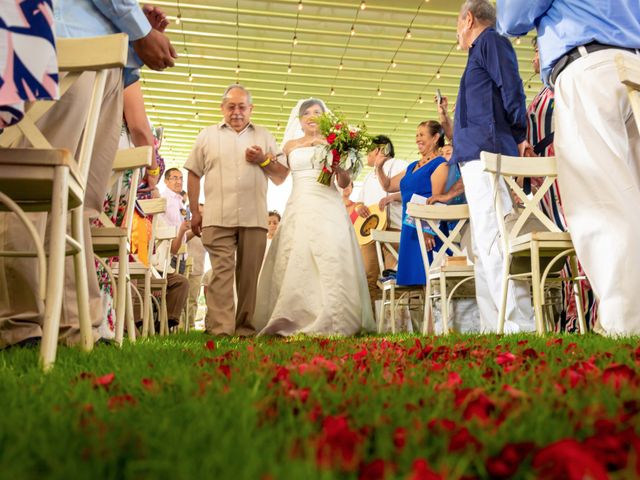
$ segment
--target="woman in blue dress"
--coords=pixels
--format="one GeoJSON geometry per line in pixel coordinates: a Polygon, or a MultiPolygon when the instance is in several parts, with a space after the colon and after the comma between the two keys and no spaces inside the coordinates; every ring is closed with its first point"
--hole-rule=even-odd
{"type": "MultiPolygon", "coordinates": [[[[382,187],[387,192],[394,192],[381,200],[380,205],[381,209],[393,201],[402,201],[403,226],[402,225],[397,274],[397,285],[424,285],[426,281],[425,269],[422,261],[416,225],[407,220],[406,209],[414,193],[426,198],[444,193],[448,175],[448,167],[446,159],[440,155],[440,150],[444,145],[445,138],[442,126],[437,121],[425,121],[418,125],[416,136],[416,142],[420,155],[420,159],[410,164],[406,171],[391,178],[385,175],[382,166],[386,160],[381,156],[376,161],[376,173],[382,187]]],[[[422,232],[429,254],[429,259],[432,260],[432,250],[440,248],[442,244],[440,240],[427,232],[422,232]]]]}

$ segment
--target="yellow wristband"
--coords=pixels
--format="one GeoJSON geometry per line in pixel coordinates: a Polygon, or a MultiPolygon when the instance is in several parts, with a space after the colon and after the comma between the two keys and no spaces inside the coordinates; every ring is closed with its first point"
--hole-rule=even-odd
{"type": "Polygon", "coordinates": [[[154,169],[147,168],[147,174],[154,176],[161,174],[160,173],[160,168],[159,166],[154,169]]]}
{"type": "Polygon", "coordinates": [[[272,161],[270,156],[266,157],[265,161],[259,164],[259,166],[263,168],[269,165],[271,162],[272,161]]]}

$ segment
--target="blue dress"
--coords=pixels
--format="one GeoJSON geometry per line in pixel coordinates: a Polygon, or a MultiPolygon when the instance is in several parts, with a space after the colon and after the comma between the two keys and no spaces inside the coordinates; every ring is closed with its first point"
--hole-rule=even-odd
{"type": "MultiPolygon", "coordinates": [[[[416,227],[403,222],[401,233],[397,274],[397,285],[426,285],[426,277],[419,244],[416,227]]],[[[431,176],[440,165],[447,162],[444,157],[436,157],[414,172],[414,170],[419,161],[412,162],[408,167],[404,177],[399,184],[402,198],[402,212],[403,220],[406,219],[406,208],[413,195],[417,194],[427,198],[432,196],[431,176]]],[[[442,242],[436,237],[436,251],[442,246],[442,242]]],[[[432,252],[429,252],[429,261],[433,259],[432,252]]]]}

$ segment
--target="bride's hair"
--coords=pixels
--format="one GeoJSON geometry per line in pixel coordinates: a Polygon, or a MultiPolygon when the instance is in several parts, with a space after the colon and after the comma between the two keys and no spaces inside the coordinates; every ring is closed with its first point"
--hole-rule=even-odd
{"type": "Polygon", "coordinates": [[[323,103],[320,99],[310,98],[302,103],[299,109],[299,117],[303,117],[302,116],[306,110],[315,105],[319,105],[323,112],[325,112],[326,111],[323,103]]]}

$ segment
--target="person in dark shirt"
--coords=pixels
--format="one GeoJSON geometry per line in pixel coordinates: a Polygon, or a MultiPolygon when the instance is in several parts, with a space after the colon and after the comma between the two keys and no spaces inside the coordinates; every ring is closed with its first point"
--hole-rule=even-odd
{"type": "MultiPolygon", "coordinates": [[[[468,0],[462,6],[457,27],[458,41],[461,48],[469,51],[467,65],[461,79],[454,120],[453,141],[455,147],[451,163],[459,164],[471,217],[473,248],[475,261],[476,291],[482,331],[489,332],[496,331],[502,288],[503,255],[499,248],[499,233],[490,174],[484,172],[479,160],[481,150],[513,156],[527,154],[532,149],[526,140],[526,101],[515,52],[509,40],[499,35],[494,28],[496,20],[495,6],[485,0],[468,0]]],[[[506,310],[505,333],[534,330],[533,310],[531,304],[528,285],[523,282],[510,282],[506,310]]],[[[499,197],[506,215],[512,210],[510,194],[502,183],[499,197]]]]}

